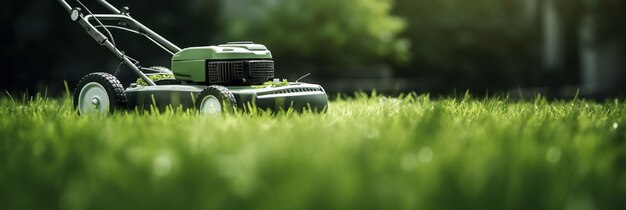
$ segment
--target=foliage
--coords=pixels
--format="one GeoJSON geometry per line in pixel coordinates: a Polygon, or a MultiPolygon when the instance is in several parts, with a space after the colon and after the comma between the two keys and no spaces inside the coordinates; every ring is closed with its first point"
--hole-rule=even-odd
{"type": "Polygon", "coordinates": [[[412,48],[412,55],[413,64],[404,71],[410,72],[421,71],[426,75],[445,78],[446,83],[454,80],[456,85],[462,86],[466,83],[483,86],[510,87],[512,82],[524,81],[526,76],[533,76],[532,71],[539,70],[536,65],[538,60],[539,44],[539,34],[534,21],[533,8],[528,8],[524,0],[505,1],[493,0],[440,0],[436,1],[424,0],[398,0],[395,12],[407,21],[407,29],[405,34],[416,47],[412,48]],[[470,81],[479,81],[480,85],[470,81]]]}
{"type": "Polygon", "coordinates": [[[230,19],[224,24],[227,32],[227,37],[231,39],[252,40],[266,44],[278,59],[295,62],[316,62],[329,65],[379,62],[385,60],[406,61],[409,48],[409,42],[397,35],[404,30],[405,24],[400,18],[389,14],[393,4],[393,0],[290,0],[263,1],[245,0],[246,4],[263,11],[257,17],[250,19],[239,17],[230,19]]]}
{"type": "Polygon", "coordinates": [[[397,0],[394,13],[406,20],[407,26],[406,32],[400,35],[409,38],[414,47],[410,50],[412,63],[400,71],[405,75],[421,75],[441,79],[443,88],[450,89],[451,80],[456,88],[487,88],[491,89],[512,88],[519,86],[546,86],[579,85],[582,80],[579,75],[581,62],[579,49],[581,28],[584,17],[592,16],[598,41],[620,46],[624,50],[626,27],[622,27],[625,17],[626,1],[616,0],[482,0],[440,0],[436,1],[424,0],[397,0]],[[542,64],[542,48],[545,43],[545,35],[547,2],[554,2],[557,22],[554,26],[559,30],[558,41],[561,47],[563,66],[550,72],[545,70],[542,64]]]}
{"type": "Polygon", "coordinates": [[[340,97],[331,103],[329,112],[324,114],[286,112],[274,114],[258,112],[211,117],[202,116],[192,111],[172,110],[161,113],[121,113],[107,117],[79,117],[71,110],[71,100],[56,100],[40,97],[16,99],[4,97],[0,101],[0,209],[322,209],[622,209],[626,193],[626,170],[623,166],[626,155],[626,104],[621,100],[601,104],[582,100],[550,102],[540,97],[533,101],[512,101],[507,98],[475,99],[468,96],[462,99],[450,98],[433,100],[428,95],[416,96],[411,94],[397,98],[358,94],[356,98],[340,97]]]}

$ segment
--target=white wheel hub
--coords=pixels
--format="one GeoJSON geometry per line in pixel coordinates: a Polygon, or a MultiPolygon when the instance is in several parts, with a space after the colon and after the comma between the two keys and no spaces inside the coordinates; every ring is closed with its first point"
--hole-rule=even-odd
{"type": "Polygon", "coordinates": [[[80,92],[78,99],[78,109],[80,114],[83,115],[92,113],[96,113],[105,114],[109,111],[110,107],[110,100],[107,93],[106,89],[100,84],[96,82],[90,82],[83,87],[80,92]]]}
{"type": "Polygon", "coordinates": [[[202,99],[200,106],[200,112],[204,114],[210,115],[214,115],[218,114],[222,112],[222,107],[219,100],[214,96],[210,95],[208,95],[202,99]]]}

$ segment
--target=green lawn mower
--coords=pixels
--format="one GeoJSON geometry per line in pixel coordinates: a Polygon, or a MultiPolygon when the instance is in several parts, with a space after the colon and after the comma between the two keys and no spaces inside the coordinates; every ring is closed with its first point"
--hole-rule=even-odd
{"type": "Polygon", "coordinates": [[[247,42],[232,42],[215,46],[192,47],[181,49],[145,26],[130,16],[127,7],[119,9],[104,0],[96,0],[113,14],[93,14],[80,0],[76,0],[80,7],[72,7],[64,0],[57,0],[69,12],[71,20],[79,23],[91,37],[114,53],[138,78],[137,83],[132,83],[125,88],[115,75],[101,72],[88,74],[80,80],[74,93],[74,106],[81,115],[92,113],[109,113],[124,109],[144,109],[152,106],[162,109],[169,107],[197,108],[201,113],[214,114],[253,107],[265,110],[285,110],[291,108],[298,110],[325,111],[328,105],[326,92],[320,85],[304,83],[298,81],[290,82],[274,78],[274,64],[271,53],[264,45],[247,42]],[[117,29],[138,34],[145,37],[173,56],[171,60],[171,70],[163,67],[143,67],[136,61],[117,48],[109,29],[117,29]],[[84,9],[88,15],[82,14],[84,9]]]}

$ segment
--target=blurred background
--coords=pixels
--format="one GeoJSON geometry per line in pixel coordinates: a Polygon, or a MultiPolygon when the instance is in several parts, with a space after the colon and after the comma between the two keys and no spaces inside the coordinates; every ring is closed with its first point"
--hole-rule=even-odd
{"type": "MultiPolygon", "coordinates": [[[[626,0],[354,0],[183,0],[177,1],[155,0],[109,0],[115,6],[129,6],[131,15],[180,47],[212,45],[233,41],[252,41],[267,45],[273,53],[277,66],[276,76],[293,80],[307,73],[312,74],[303,81],[320,83],[330,92],[351,92],[359,90],[393,93],[413,91],[447,95],[470,90],[476,94],[509,93],[513,95],[530,95],[540,93],[553,97],[573,97],[579,90],[581,95],[596,98],[624,96],[626,92],[626,0]]],[[[121,62],[104,47],[100,46],[75,23],[55,0],[7,0],[0,9],[1,61],[4,76],[0,77],[0,88],[10,92],[23,91],[35,92],[47,90],[49,94],[60,94],[64,90],[62,81],[67,81],[72,90],[79,79],[87,73],[101,71],[113,73],[121,62]]],[[[113,30],[113,34],[118,46],[130,56],[141,61],[142,66],[169,66],[170,56],[149,41],[133,34],[113,30]]],[[[93,0],[82,0],[95,13],[108,12],[93,0]]],[[[69,4],[76,5],[73,0],[68,0],[69,4]]]]}

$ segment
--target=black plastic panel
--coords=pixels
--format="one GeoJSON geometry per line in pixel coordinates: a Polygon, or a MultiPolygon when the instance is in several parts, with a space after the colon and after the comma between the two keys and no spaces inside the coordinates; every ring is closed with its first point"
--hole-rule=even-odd
{"type": "Polygon", "coordinates": [[[206,65],[207,79],[208,84],[239,85],[250,85],[261,84],[269,79],[274,77],[274,62],[270,60],[250,60],[214,61],[208,60],[206,65]]]}

